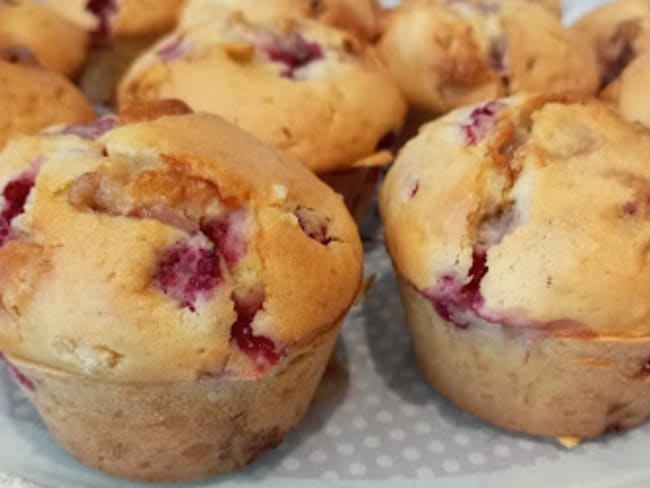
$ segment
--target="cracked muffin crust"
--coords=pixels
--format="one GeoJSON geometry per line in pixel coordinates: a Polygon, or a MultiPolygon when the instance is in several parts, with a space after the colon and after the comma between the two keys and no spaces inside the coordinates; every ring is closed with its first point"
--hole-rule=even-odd
{"type": "Polygon", "coordinates": [[[23,46],[29,49],[41,65],[70,78],[75,75],[85,60],[88,48],[88,33],[84,29],[60,15],[53,9],[33,0],[1,0],[0,5],[0,48],[23,46]]]}
{"type": "Polygon", "coordinates": [[[250,18],[262,19],[270,17],[288,15],[315,19],[337,28],[353,33],[360,40],[374,41],[381,32],[382,10],[377,0],[217,0],[189,0],[183,12],[180,25],[189,26],[202,23],[216,15],[221,15],[226,11],[244,11],[250,18]]]}
{"type": "Polygon", "coordinates": [[[650,357],[650,307],[646,299],[650,284],[647,255],[650,230],[646,209],[650,178],[647,155],[650,150],[650,134],[640,126],[629,124],[599,102],[579,104],[533,97],[517,97],[461,109],[424,127],[420,135],[404,148],[381,191],[380,206],[386,229],[387,246],[400,279],[400,287],[419,364],[433,385],[464,409],[500,426],[537,435],[560,437],[593,437],[613,429],[630,428],[650,415],[650,397],[647,392],[647,364],[650,357]]]}
{"type": "Polygon", "coordinates": [[[133,107],[120,118],[108,116],[88,125],[55,127],[42,136],[11,142],[0,155],[0,349],[34,388],[22,387],[60,441],[80,460],[118,476],[150,481],[171,481],[203,477],[241,467],[282,438],[301,418],[324,369],[342,321],[361,287],[362,252],[357,230],[339,197],[299,164],[210,114],[157,116],[187,111],[180,102],[164,102],[155,107],[133,107]],[[101,409],[94,408],[105,387],[119,396],[101,409]],[[173,423],[159,429],[142,419],[150,415],[173,423]],[[204,445],[200,456],[184,455],[195,444],[204,445]],[[211,416],[195,419],[196,410],[217,410],[211,416]],[[75,400],[60,400],[77,383],[75,400]],[[133,456],[119,456],[124,446],[132,446],[133,456]]]}
{"type": "Polygon", "coordinates": [[[71,124],[88,122],[94,119],[95,114],[93,109],[75,86],[60,74],[44,70],[35,65],[36,61],[32,56],[30,51],[23,48],[0,48],[0,116],[0,149],[13,137],[25,134],[33,134],[51,125],[63,123],[71,124]]]}
{"type": "Polygon", "coordinates": [[[582,37],[564,28],[558,16],[539,3],[522,0],[504,0],[497,2],[487,2],[468,0],[408,0],[390,15],[383,35],[379,43],[379,51],[410,104],[416,109],[435,114],[440,114],[461,106],[521,92],[572,93],[583,95],[594,94],[598,86],[598,66],[594,54],[582,37]]]}
{"type": "Polygon", "coordinates": [[[311,21],[280,18],[252,21],[239,12],[218,18],[207,24],[178,31],[163,39],[135,63],[120,85],[118,100],[120,107],[135,101],[169,98],[182,99],[195,110],[215,113],[253,134],[264,142],[292,154],[317,173],[363,166],[379,166],[389,161],[392,155],[381,146],[387,135],[400,129],[406,108],[397,89],[370,47],[358,43],[348,34],[311,21]]]}

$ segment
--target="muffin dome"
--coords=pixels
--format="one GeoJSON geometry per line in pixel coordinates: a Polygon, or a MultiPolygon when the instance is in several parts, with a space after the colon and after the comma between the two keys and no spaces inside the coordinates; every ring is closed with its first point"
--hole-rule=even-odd
{"type": "Polygon", "coordinates": [[[292,352],[337,326],[353,302],[361,284],[362,251],[356,228],[341,199],[299,164],[266,147],[212,115],[190,114],[128,124],[123,122],[153,118],[148,109],[135,108],[120,119],[108,116],[90,125],[57,128],[39,137],[19,139],[0,153],[1,218],[0,223],[0,349],[15,360],[25,360],[63,372],[121,383],[190,381],[206,376],[260,378],[292,352]]]}
{"type": "Polygon", "coordinates": [[[71,124],[89,122],[95,118],[94,110],[75,86],[61,75],[44,70],[34,65],[35,61],[28,50],[21,48],[0,49],[0,113],[0,148],[2,148],[10,138],[23,134],[33,134],[51,125],[63,123],[71,124]]]}
{"type": "Polygon", "coordinates": [[[541,4],[522,0],[504,0],[494,3],[468,0],[449,2],[438,0],[407,0],[390,16],[379,46],[380,52],[408,100],[415,108],[434,113],[442,113],[461,106],[515,93],[543,91],[547,93],[567,92],[592,95],[598,87],[598,68],[595,56],[585,41],[578,35],[564,29],[558,16],[541,4]]]}
{"type": "Polygon", "coordinates": [[[30,49],[39,63],[51,70],[70,77],[76,74],[85,59],[88,47],[88,35],[84,29],[60,16],[54,9],[33,0],[14,0],[0,2],[0,47],[8,47],[23,46],[30,49]]]}
{"type": "Polygon", "coordinates": [[[647,213],[649,131],[628,123],[600,103],[569,103],[534,97],[515,97],[459,110],[423,128],[421,134],[404,148],[381,191],[381,208],[386,227],[387,245],[401,281],[403,295],[419,362],[432,383],[464,408],[499,425],[540,435],[585,437],[597,435],[614,428],[626,428],[641,422],[650,412],[646,383],[650,328],[650,265],[646,259],[650,229],[647,213]]]}
{"type": "Polygon", "coordinates": [[[164,98],[181,99],[194,109],[218,114],[272,146],[290,152],[314,171],[321,172],[368,164],[375,165],[387,162],[391,156],[383,147],[383,141],[401,126],[405,107],[398,90],[375,56],[373,48],[361,46],[348,34],[311,21],[273,18],[258,22],[247,19],[242,12],[216,18],[213,22],[177,32],[162,40],[134,64],[120,86],[118,99],[120,106],[136,101],[164,98]]]}

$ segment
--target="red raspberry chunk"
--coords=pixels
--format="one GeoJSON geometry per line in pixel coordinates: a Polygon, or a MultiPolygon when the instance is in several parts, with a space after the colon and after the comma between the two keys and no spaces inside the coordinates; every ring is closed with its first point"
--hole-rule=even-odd
{"type": "Polygon", "coordinates": [[[231,329],[231,335],[232,339],[244,353],[248,355],[255,365],[258,371],[263,374],[279,362],[282,357],[286,355],[286,350],[277,347],[274,341],[266,337],[255,334],[252,327],[253,321],[258,313],[263,309],[265,296],[262,288],[245,296],[233,295],[233,300],[237,318],[231,329]]]}
{"type": "Polygon", "coordinates": [[[262,43],[262,47],[271,61],[284,64],[282,75],[288,78],[295,78],[295,74],[296,70],[300,69],[318,60],[323,59],[324,55],[322,48],[318,43],[306,40],[300,33],[294,33],[286,37],[271,36],[262,43]]]}
{"type": "Polygon", "coordinates": [[[500,101],[494,101],[482,106],[474,109],[470,115],[468,122],[461,125],[465,138],[466,143],[473,146],[478,144],[489,135],[496,125],[497,121],[497,114],[507,106],[500,101]]]}
{"type": "Polygon", "coordinates": [[[298,207],[295,212],[299,224],[302,230],[312,239],[326,246],[332,241],[331,235],[329,236],[328,223],[327,219],[318,215],[312,210],[302,207],[298,207]]]}
{"type": "Polygon", "coordinates": [[[177,244],[165,253],[153,278],[153,284],[160,289],[167,295],[175,300],[183,307],[195,312],[197,300],[201,297],[205,298],[209,296],[223,280],[217,255],[214,250],[207,246],[198,237],[177,244]]]}
{"type": "Polygon", "coordinates": [[[13,238],[11,226],[14,219],[24,213],[24,207],[34,185],[40,164],[37,160],[31,167],[9,182],[5,187],[2,193],[4,203],[0,210],[0,248],[13,238]]]}

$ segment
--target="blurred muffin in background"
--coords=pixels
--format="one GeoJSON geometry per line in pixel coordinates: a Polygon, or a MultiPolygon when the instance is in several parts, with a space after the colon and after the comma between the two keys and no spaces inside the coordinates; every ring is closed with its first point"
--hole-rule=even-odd
{"type": "Polygon", "coordinates": [[[49,126],[59,124],[79,124],[91,121],[95,118],[95,113],[89,103],[75,86],[61,74],[49,71],[39,67],[26,48],[0,48],[0,121],[0,149],[13,137],[36,133],[49,126]]]}
{"type": "Polygon", "coordinates": [[[93,43],[93,48],[79,81],[81,87],[93,101],[109,104],[113,101],[117,82],[134,59],[162,35],[175,27],[185,0],[45,0],[49,5],[59,13],[90,32],[93,43]]]}
{"type": "Polygon", "coordinates": [[[40,64],[51,71],[57,72],[67,77],[73,77],[79,70],[87,57],[89,35],[86,29],[67,19],[49,6],[33,0],[13,0],[11,1],[0,1],[0,48],[22,46],[29,49],[40,64]]]}
{"type": "Polygon", "coordinates": [[[380,53],[413,108],[431,117],[461,106],[506,95],[530,91],[543,91],[547,93],[573,93],[581,95],[593,95],[598,87],[598,67],[595,56],[583,38],[564,28],[558,15],[542,3],[522,0],[505,0],[490,2],[466,0],[407,0],[389,15],[379,46],[380,53]]]}

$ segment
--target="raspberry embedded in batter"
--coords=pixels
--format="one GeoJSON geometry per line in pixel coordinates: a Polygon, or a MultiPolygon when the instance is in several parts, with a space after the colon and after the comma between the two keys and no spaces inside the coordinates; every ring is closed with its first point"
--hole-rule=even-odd
{"type": "Polygon", "coordinates": [[[34,186],[40,163],[40,159],[31,164],[30,168],[22,173],[7,184],[3,190],[2,194],[3,204],[0,210],[0,248],[13,238],[11,226],[14,219],[24,213],[26,202],[34,186]]]}
{"type": "Polygon", "coordinates": [[[324,55],[322,48],[318,43],[306,40],[300,33],[294,33],[286,37],[282,38],[278,36],[270,36],[262,42],[262,48],[271,61],[280,63],[284,65],[282,75],[288,78],[294,79],[296,71],[316,61],[323,59],[324,55]]]}
{"type": "Polygon", "coordinates": [[[231,329],[231,336],[237,345],[254,363],[258,371],[263,374],[279,362],[282,357],[286,354],[286,351],[278,348],[272,340],[263,336],[255,335],[252,326],[253,321],[259,311],[263,310],[265,296],[262,288],[243,296],[233,294],[233,301],[237,318],[231,329]]]}
{"type": "Polygon", "coordinates": [[[486,138],[496,125],[498,113],[507,106],[503,103],[498,101],[494,101],[473,110],[469,117],[469,121],[461,126],[467,144],[473,146],[478,145],[482,140],[486,138]]]}
{"type": "Polygon", "coordinates": [[[223,280],[219,264],[218,255],[203,239],[196,237],[183,242],[180,242],[165,252],[157,270],[153,277],[153,285],[175,300],[183,307],[195,312],[197,299],[209,297],[223,280]]]}

